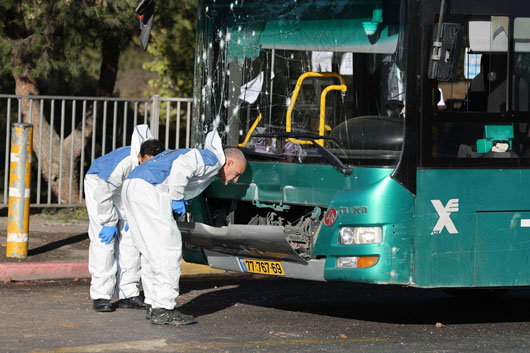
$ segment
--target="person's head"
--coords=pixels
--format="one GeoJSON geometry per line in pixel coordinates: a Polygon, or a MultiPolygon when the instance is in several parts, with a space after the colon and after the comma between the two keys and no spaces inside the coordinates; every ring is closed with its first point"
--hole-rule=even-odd
{"type": "Polygon", "coordinates": [[[162,152],[163,151],[163,147],[161,142],[157,139],[148,139],[143,142],[140,147],[140,151],[138,155],[138,163],[141,164],[145,162],[154,156],[162,152]]]}
{"type": "Polygon", "coordinates": [[[241,174],[243,174],[246,168],[247,161],[243,153],[239,149],[235,148],[228,148],[224,150],[225,156],[225,162],[223,166],[219,171],[218,175],[222,182],[226,185],[231,182],[236,182],[241,174]]]}

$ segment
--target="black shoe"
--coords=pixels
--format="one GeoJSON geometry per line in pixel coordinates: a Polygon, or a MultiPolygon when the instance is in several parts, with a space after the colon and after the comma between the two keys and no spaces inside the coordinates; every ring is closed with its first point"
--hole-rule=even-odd
{"type": "Polygon", "coordinates": [[[191,315],[187,315],[182,313],[175,309],[171,310],[166,309],[162,308],[153,308],[151,316],[151,323],[157,325],[186,325],[191,324],[195,322],[195,318],[191,315]]]}
{"type": "Polygon", "coordinates": [[[144,309],[146,308],[146,304],[144,302],[144,298],[141,296],[134,296],[136,297],[125,298],[127,299],[122,299],[118,301],[118,306],[119,308],[140,309],[144,309]]]}
{"type": "Polygon", "coordinates": [[[152,315],[152,306],[150,304],[146,304],[146,314],[145,318],[146,320],[150,320],[152,315]]]}
{"type": "Polygon", "coordinates": [[[114,311],[114,309],[110,303],[110,301],[106,299],[95,299],[97,300],[93,300],[93,309],[97,312],[110,312],[114,311]]]}

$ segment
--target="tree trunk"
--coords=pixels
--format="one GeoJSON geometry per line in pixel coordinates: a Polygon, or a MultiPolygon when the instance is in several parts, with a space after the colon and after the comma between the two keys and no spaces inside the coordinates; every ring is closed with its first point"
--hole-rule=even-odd
{"type": "MultiPolygon", "coordinates": [[[[30,99],[22,99],[21,106],[23,121],[33,124],[33,150],[35,155],[41,162],[42,177],[50,184],[52,192],[62,204],[72,203],[77,205],[80,201],[79,188],[79,169],[75,167],[82,151],[81,146],[82,131],[80,126],[63,139],[62,147],[60,141],[60,136],[43,116],[41,127],[39,124],[40,100],[33,100],[31,117],[30,115],[30,99]],[[71,159],[74,163],[71,183],[70,175],[71,159]],[[61,146],[63,151],[62,164],[60,153],[61,146]],[[38,140],[42,132],[42,144],[38,140]],[[73,144],[73,159],[71,153],[73,144]],[[50,151],[50,138],[52,147],[50,151]]],[[[119,38],[107,38],[103,40],[102,53],[102,60],[98,83],[97,96],[106,97],[112,96],[117,75],[120,52],[119,38]]],[[[38,95],[39,91],[35,82],[28,74],[27,69],[15,75],[15,91],[17,95],[38,95]]],[[[85,138],[86,144],[92,135],[93,125],[93,115],[91,111],[86,113],[85,138]]],[[[97,116],[102,117],[102,104],[99,104],[97,116]]],[[[77,126],[83,119],[76,119],[77,126]]]]}
{"type": "Polygon", "coordinates": [[[111,97],[113,93],[118,71],[118,64],[120,53],[120,43],[119,38],[109,37],[105,37],[102,44],[102,61],[100,69],[97,92],[97,96],[104,97],[111,97]]]}
{"type": "MultiPolygon", "coordinates": [[[[64,138],[62,147],[60,141],[60,136],[47,121],[43,116],[41,127],[39,119],[40,109],[40,100],[33,100],[31,117],[29,116],[30,110],[30,104],[29,99],[22,99],[21,106],[23,120],[24,122],[33,124],[33,150],[35,155],[40,159],[43,179],[51,184],[51,190],[60,202],[64,204],[69,203],[75,204],[80,202],[79,191],[79,171],[76,167],[76,162],[81,153],[81,141],[82,133],[80,128],[76,128],[74,131],[64,138]],[[74,163],[73,172],[71,183],[71,195],[69,194],[70,186],[70,173],[71,159],[74,163]],[[62,164],[60,157],[60,150],[61,146],[63,151],[62,164]],[[71,156],[72,146],[73,144],[73,159],[71,156]],[[39,140],[42,133],[42,144],[39,140]],[[52,150],[50,150],[50,139],[51,141],[52,150]]],[[[26,72],[15,75],[15,90],[17,95],[38,95],[39,93],[36,83],[32,80],[26,72]]],[[[85,130],[85,137],[88,138],[92,133],[92,114],[87,114],[85,130]]]]}

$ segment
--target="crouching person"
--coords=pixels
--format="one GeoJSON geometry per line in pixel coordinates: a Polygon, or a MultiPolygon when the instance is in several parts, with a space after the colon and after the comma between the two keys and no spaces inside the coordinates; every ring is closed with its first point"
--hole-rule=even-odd
{"type": "Polygon", "coordinates": [[[117,288],[119,292],[119,299],[118,306],[128,308],[146,308],[139,291],[140,273],[139,253],[132,244],[132,240],[126,223],[122,220],[123,210],[120,197],[122,183],[132,170],[137,166],[163,150],[160,141],[154,139],[146,124],[136,126],[131,139],[131,146],[119,148],[95,160],[87,172],[84,182],[86,205],[89,217],[89,271],[91,275],[90,296],[93,301],[93,309],[98,312],[109,312],[114,310],[110,302],[117,288]]]}
{"type": "Polygon", "coordinates": [[[204,149],[167,150],[135,169],[125,181],[122,190],[122,199],[134,244],[141,254],[142,281],[147,307],[147,316],[153,324],[161,325],[168,324],[186,325],[195,322],[194,316],[184,314],[175,309],[176,299],[179,294],[179,280],[181,273],[182,243],[181,234],[172,213],[185,214],[185,201],[193,198],[200,194],[217,175],[226,184],[237,181],[246,168],[246,160],[242,152],[236,148],[228,148],[223,151],[221,140],[217,132],[210,132],[206,138],[204,149]]]}

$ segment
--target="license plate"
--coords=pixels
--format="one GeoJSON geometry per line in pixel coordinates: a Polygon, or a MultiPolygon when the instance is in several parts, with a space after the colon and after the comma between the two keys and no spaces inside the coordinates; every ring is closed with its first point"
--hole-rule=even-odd
{"type": "Polygon", "coordinates": [[[281,262],[275,261],[260,260],[250,259],[239,259],[243,272],[248,272],[262,274],[284,276],[284,271],[281,262]]]}

